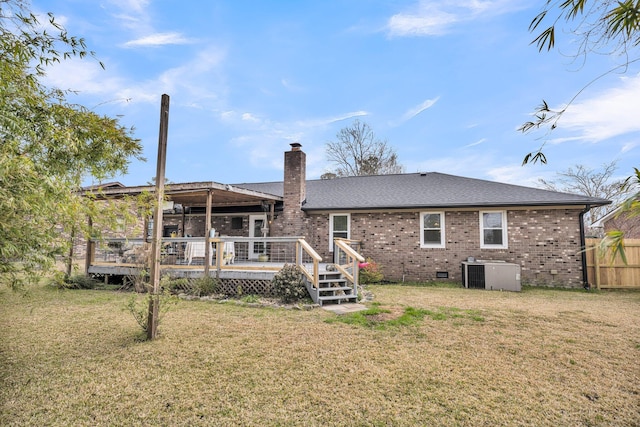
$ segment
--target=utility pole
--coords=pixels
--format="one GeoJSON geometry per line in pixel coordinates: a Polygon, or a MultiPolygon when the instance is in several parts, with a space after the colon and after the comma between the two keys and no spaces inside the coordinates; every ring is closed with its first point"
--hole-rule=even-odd
{"type": "Polygon", "coordinates": [[[147,329],[147,339],[152,340],[156,338],[157,332],[160,298],[160,258],[162,238],[163,208],[166,158],[167,139],[169,110],[169,95],[163,94],[161,99],[160,120],[157,165],[155,188],[156,200],[153,227],[153,232],[151,253],[150,290],[149,307],[147,329]]]}

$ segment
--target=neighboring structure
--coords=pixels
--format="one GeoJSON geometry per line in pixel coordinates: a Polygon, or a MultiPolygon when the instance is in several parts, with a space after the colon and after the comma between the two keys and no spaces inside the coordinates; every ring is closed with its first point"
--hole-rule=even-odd
{"type": "Polygon", "coordinates": [[[640,239],[640,216],[629,212],[622,212],[622,206],[617,207],[590,225],[590,230],[592,230],[595,237],[601,238],[605,236],[608,231],[620,231],[624,232],[624,237],[628,239],[640,239]]]}
{"type": "MultiPolygon", "coordinates": [[[[206,236],[213,227],[222,236],[303,236],[325,262],[332,262],[334,248],[333,239],[339,237],[357,241],[360,254],[378,262],[388,280],[421,281],[440,279],[461,281],[461,263],[469,258],[505,261],[521,265],[522,283],[577,287],[585,285],[584,261],[581,249],[584,244],[583,216],[591,207],[609,204],[609,200],[436,173],[422,173],[338,178],[329,180],[306,180],[306,157],[299,144],[292,144],[292,149],[284,154],[284,181],[225,185],[214,182],[171,184],[166,194],[174,204],[164,215],[164,236],[206,236]]],[[[104,198],[138,194],[151,187],[114,187],[103,189],[104,198]]]]}

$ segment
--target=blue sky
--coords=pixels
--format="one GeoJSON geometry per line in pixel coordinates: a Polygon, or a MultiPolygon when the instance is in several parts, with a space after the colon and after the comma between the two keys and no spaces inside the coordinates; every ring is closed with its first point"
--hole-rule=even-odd
{"type": "Polygon", "coordinates": [[[69,99],[102,114],[121,117],[121,124],[136,127],[135,136],[142,140],[147,163],[133,162],[127,175],[113,178],[127,185],[145,184],[155,175],[161,94],[171,97],[166,177],[175,182],[210,181],[233,183],[282,180],[283,153],[291,142],[300,142],[307,155],[307,177],[313,180],[332,167],[325,157],[325,143],[334,140],[337,132],[357,119],[368,123],[379,138],[387,140],[407,172],[432,171],[532,186],[538,178],[553,179],[556,173],[578,164],[595,169],[617,158],[619,176],[630,176],[633,166],[640,166],[640,68],[632,65],[625,74],[611,74],[589,87],[577,100],[548,139],[545,151],[550,163],[521,167],[523,156],[540,145],[543,133],[524,135],[517,130],[543,98],[553,106],[562,105],[596,76],[622,61],[606,54],[575,60],[569,35],[559,33],[561,44],[551,53],[539,53],[527,28],[531,20],[540,10],[544,1],[508,0],[393,0],[254,1],[42,0],[31,2],[35,13],[53,12],[71,34],[83,37],[107,70],[102,70],[94,59],[70,60],[49,69],[45,84],[78,92],[69,99]]]}

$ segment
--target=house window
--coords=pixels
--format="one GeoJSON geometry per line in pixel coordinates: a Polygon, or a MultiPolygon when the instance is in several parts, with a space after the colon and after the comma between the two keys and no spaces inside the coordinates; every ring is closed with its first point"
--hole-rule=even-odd
{"type": "Polygon", "coordinates": [[[232,217],[231,220],[231,229],[234,230],[242,230],[243,228],[243,218],[241,217],[232,217]]]}
{"type": "Polygon", "coordinates": [[[506,211],[480,211],[480,218],[481,248],[488,248],[503,249],[507,248],[507,224],[506,211]]]}
{"type": "Polygon", "coordinates": [[[350,239],[350,214],[330,214],[329,249],[332,253],[334,248],[333,240],[336,238],[341,238],[350,239]]]}
{"type": "Polygon", "coordinates": [[[422,212],[420,215],[421,239],[420,245],[424,248],[445,248],[445,225],[444,223],[445,219],[444,212],[422,212]]]}

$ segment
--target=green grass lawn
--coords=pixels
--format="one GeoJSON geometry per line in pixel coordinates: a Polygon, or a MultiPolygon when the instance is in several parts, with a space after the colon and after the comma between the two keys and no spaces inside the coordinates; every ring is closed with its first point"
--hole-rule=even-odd
{"type": "Polygon", "coordinates": [[[131,294],[108,291],[59,291],[43,285],[33,289],[28,297],[0,289],[0,425],[70,426],[163,425],[281,426],[285,425],[386,426],[443,425],[476,426],[631,426],[640,424],[640,292],[574,292],[534,289],[514,293],[446,288],[384,285],[370,287],[376,298],[363,322],[355,317],[337,319],[335,314],[320,309],[296,310],[251,307],[207,301],[181,301],[166,314],[160,326],[160,338],[152,342],[139,341],[140,331],[132,316],[124,308],[131,294]]]}

